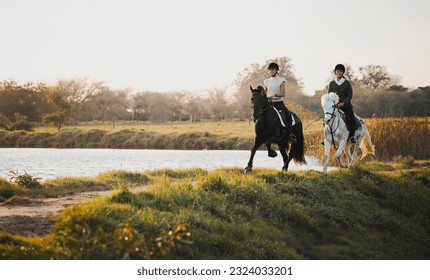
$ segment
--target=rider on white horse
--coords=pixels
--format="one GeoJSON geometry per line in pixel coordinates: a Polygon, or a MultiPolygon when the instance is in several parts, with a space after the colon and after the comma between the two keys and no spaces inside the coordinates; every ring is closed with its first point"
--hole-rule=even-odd
{"type": "Polygon", "coordinates": [[[350,139],[351,143],[354,144],[357,142],[354,136],[356,130],[355,117],[353,110],[353,105],[352,107],[351,101],[353,94],[352,86],[350,82],[344,78],[345,68],[343,64],[336,64],[334,72],[335,70],[336,79],[330,82],[328,92],[335,92],[339,97],[339,102],[336,106],[337,108],[342,110],[345,114],[346,122],[348,128],[349,134],[348,139],[350,139]]]}

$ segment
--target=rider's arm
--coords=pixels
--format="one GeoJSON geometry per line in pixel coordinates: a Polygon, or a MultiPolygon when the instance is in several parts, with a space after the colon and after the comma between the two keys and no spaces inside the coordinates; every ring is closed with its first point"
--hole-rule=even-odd
{"type": "Polygon", "coordinates": [[[279,97],[285,97],[285,82],[285,81],[281,83],[283,84],[281,84],[279,93],[276,95],[279,97]]]}
{"type": "Polygon", "coordinates": [[[347,97],[342,101],[345,103],[350,103],[353,95],[353,92],[352,87],[350,83],[348,83],[347,92],[347,97]]]}

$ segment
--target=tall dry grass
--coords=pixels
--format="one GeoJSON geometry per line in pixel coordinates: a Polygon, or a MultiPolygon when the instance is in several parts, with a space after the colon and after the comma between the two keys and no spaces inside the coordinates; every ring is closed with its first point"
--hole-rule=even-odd
{"type": "Polygon", "coordinates": [[[411,156],[416,159],[430,159],[430,133],[429,124],[427,118],[385,118],[383,119],[374,119],[367,125],[372,139],[372,141],[376,148],[376,158],[382,160],[391,160],[395,157],[400,156],[411,156]]]}

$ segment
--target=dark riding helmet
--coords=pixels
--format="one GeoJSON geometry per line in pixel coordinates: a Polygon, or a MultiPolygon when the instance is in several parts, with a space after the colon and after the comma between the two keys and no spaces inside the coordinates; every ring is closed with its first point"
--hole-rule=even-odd
{"type": "Polygon", "coordinates": [[[270,63],[267,69],[274,69],[278,71],[279,71],[279,67],[277,63],[271,62],[273,63],[270,63]]]}
{"type": "Polygon", "coordinates": [[[335,70],[339,70],[343,72],[344,73],[345,73],[345,69],[344,65],[340,64],[337,64],[335,67],[334,73],[335,72],[337,71],[335,70]]]}

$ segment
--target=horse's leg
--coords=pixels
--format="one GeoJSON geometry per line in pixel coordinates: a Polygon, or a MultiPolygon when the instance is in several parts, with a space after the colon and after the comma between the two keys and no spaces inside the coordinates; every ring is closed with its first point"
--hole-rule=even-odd
{"type": "Polygon", "coordinates": [[[347,161],[346,164],[349,166],[353,165],[352,164],[352,158],[351,149],[351,145],[348,141],[345,146],[345,149],[344,149],[347,161]]]}
{"type": "Polygon", "coordinates": [[[329,142],[325,137],[324,142],[324,148],[325,148],[323,164],[323,172],[326,172],[327,170],[328,163],[329,157],[330,152],[331,142],[329,142]]]}
{"type": "Polygon", "coordinates": [[[356,161],[358,152],[360,146],[361,140],[362,142],[363,135],[360,135],[356,137],[356,143],[354,145],[354,150],[352,156],[352,158],[350,166],[352,166],[355,161],[356,161]]]}
{"type": "Polygon", "coordinates": [[[343,138],[339,141],[339,145],[337,150],[335,154],[335,155],[340,167],[342,168],[346,168],[347,167],[345,163],[341,161],[341,155],[345,147],[346,143],[347,142],[345,138],[343,138]]]}
{"type": "Polygon", "coordinates": [[[282,170],[284,171],[288,171],[289,163],[291,160],[291,156],[290,158],[286,150],[288,146],[288,144],[284,143],[281,144],[278,144],[280,151],[280,152],[282,156],[284,165],[283,164],[282,170]]]}
{"type": "Polygon", "coordinates": [[[276,151],[271,148],[271,143],[268,139],[266,142],[266,144],[265,142],[268,152],[268,156],[273,158],[277,156],[278,155],[276,151]]]}
{"type": "Polygon", "coordinates": [[[256,137],[255,140],[253,148],[251,150],[251,155],[248,163],[246,168],[245,169],[245,173],[248,174],[252,172],[253,163],[253,159],[255,155],[255,154],[258,149],[264,142],[265,141],[260,138],[256,137]]]}

